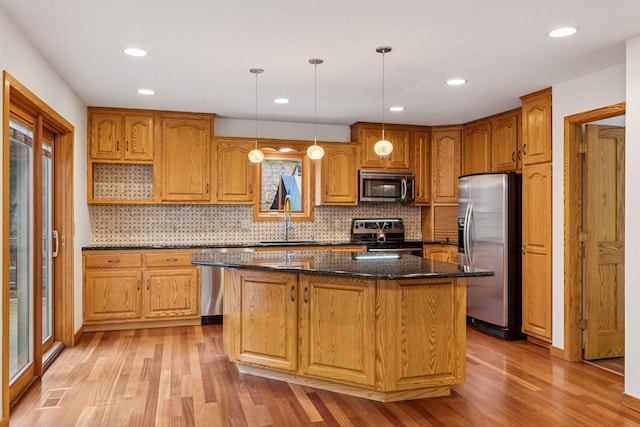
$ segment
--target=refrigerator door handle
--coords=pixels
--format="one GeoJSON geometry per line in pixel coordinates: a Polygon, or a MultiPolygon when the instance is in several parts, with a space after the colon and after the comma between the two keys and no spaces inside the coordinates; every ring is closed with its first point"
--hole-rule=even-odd
{"type": "Polygon", "coordinates": [[[465,253],[467,260],[468,265],[473,268],[474,264],[473,259],[473,249],[471,246],[471,220],[473,212],[473,203],[470,202],[468,205],[467,210],[465,221],[465,234],[464,232],[465,238],[465,253]]]}

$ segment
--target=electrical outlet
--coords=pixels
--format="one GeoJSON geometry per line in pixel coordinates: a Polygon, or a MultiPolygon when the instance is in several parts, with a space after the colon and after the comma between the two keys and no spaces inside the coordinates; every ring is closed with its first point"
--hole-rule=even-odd
{"type": "Polygon", "coordinates": [[[245,230],[249,230],[251,227],[251,220],[247,219],[244,219],[240,221],[240,229],[245,230]]]}
{"type": "Polygon", "coordinates": [[[341,225],[341,221],[339,219],[335,219],[334,222],[334,228],[336,229],[340,229],[341,225]]]}

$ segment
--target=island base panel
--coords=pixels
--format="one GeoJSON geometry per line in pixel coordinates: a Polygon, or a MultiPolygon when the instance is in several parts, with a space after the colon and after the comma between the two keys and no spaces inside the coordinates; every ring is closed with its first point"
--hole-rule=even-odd
{"type": "Polygon", "coordinates": [[[376,391],[369,388],[346,384],[341,384],[331,381],[307,377],[285,372],[240,363],[236,363],[237,368],[240,373],[257,376],[320,389],[352,396],[359,397],[382,402],[391,402],[436,397],[451,396],[451,386],[430,387],[419,389],[415,389],[387,392],[376,391]]]}

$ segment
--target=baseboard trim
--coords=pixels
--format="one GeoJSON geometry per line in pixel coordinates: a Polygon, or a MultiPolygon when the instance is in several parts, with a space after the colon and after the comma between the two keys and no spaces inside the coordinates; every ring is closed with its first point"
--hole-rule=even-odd
{"type": "Polygon", "coordinates": [[[635,411],[640,412],[640,399],[636,397],[627,394],[623,392],[623,396],[622,405],[631,409],[635,411]]]}

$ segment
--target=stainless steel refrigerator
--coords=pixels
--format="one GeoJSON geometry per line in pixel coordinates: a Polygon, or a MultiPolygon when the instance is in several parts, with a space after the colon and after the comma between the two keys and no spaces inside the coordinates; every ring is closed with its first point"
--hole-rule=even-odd
{"type": "Polygon", "coordinates": [[[496,276],[472,278],[467,279],[467,318],[468,324],[493,335],[509,340],[522,338],[521,325],[521,176],[511,172],[497,173],[477,174],[461,176],[458,181],[458,240],[459,264],[463,266],[476,267],[493,270],[496,276]]]}

